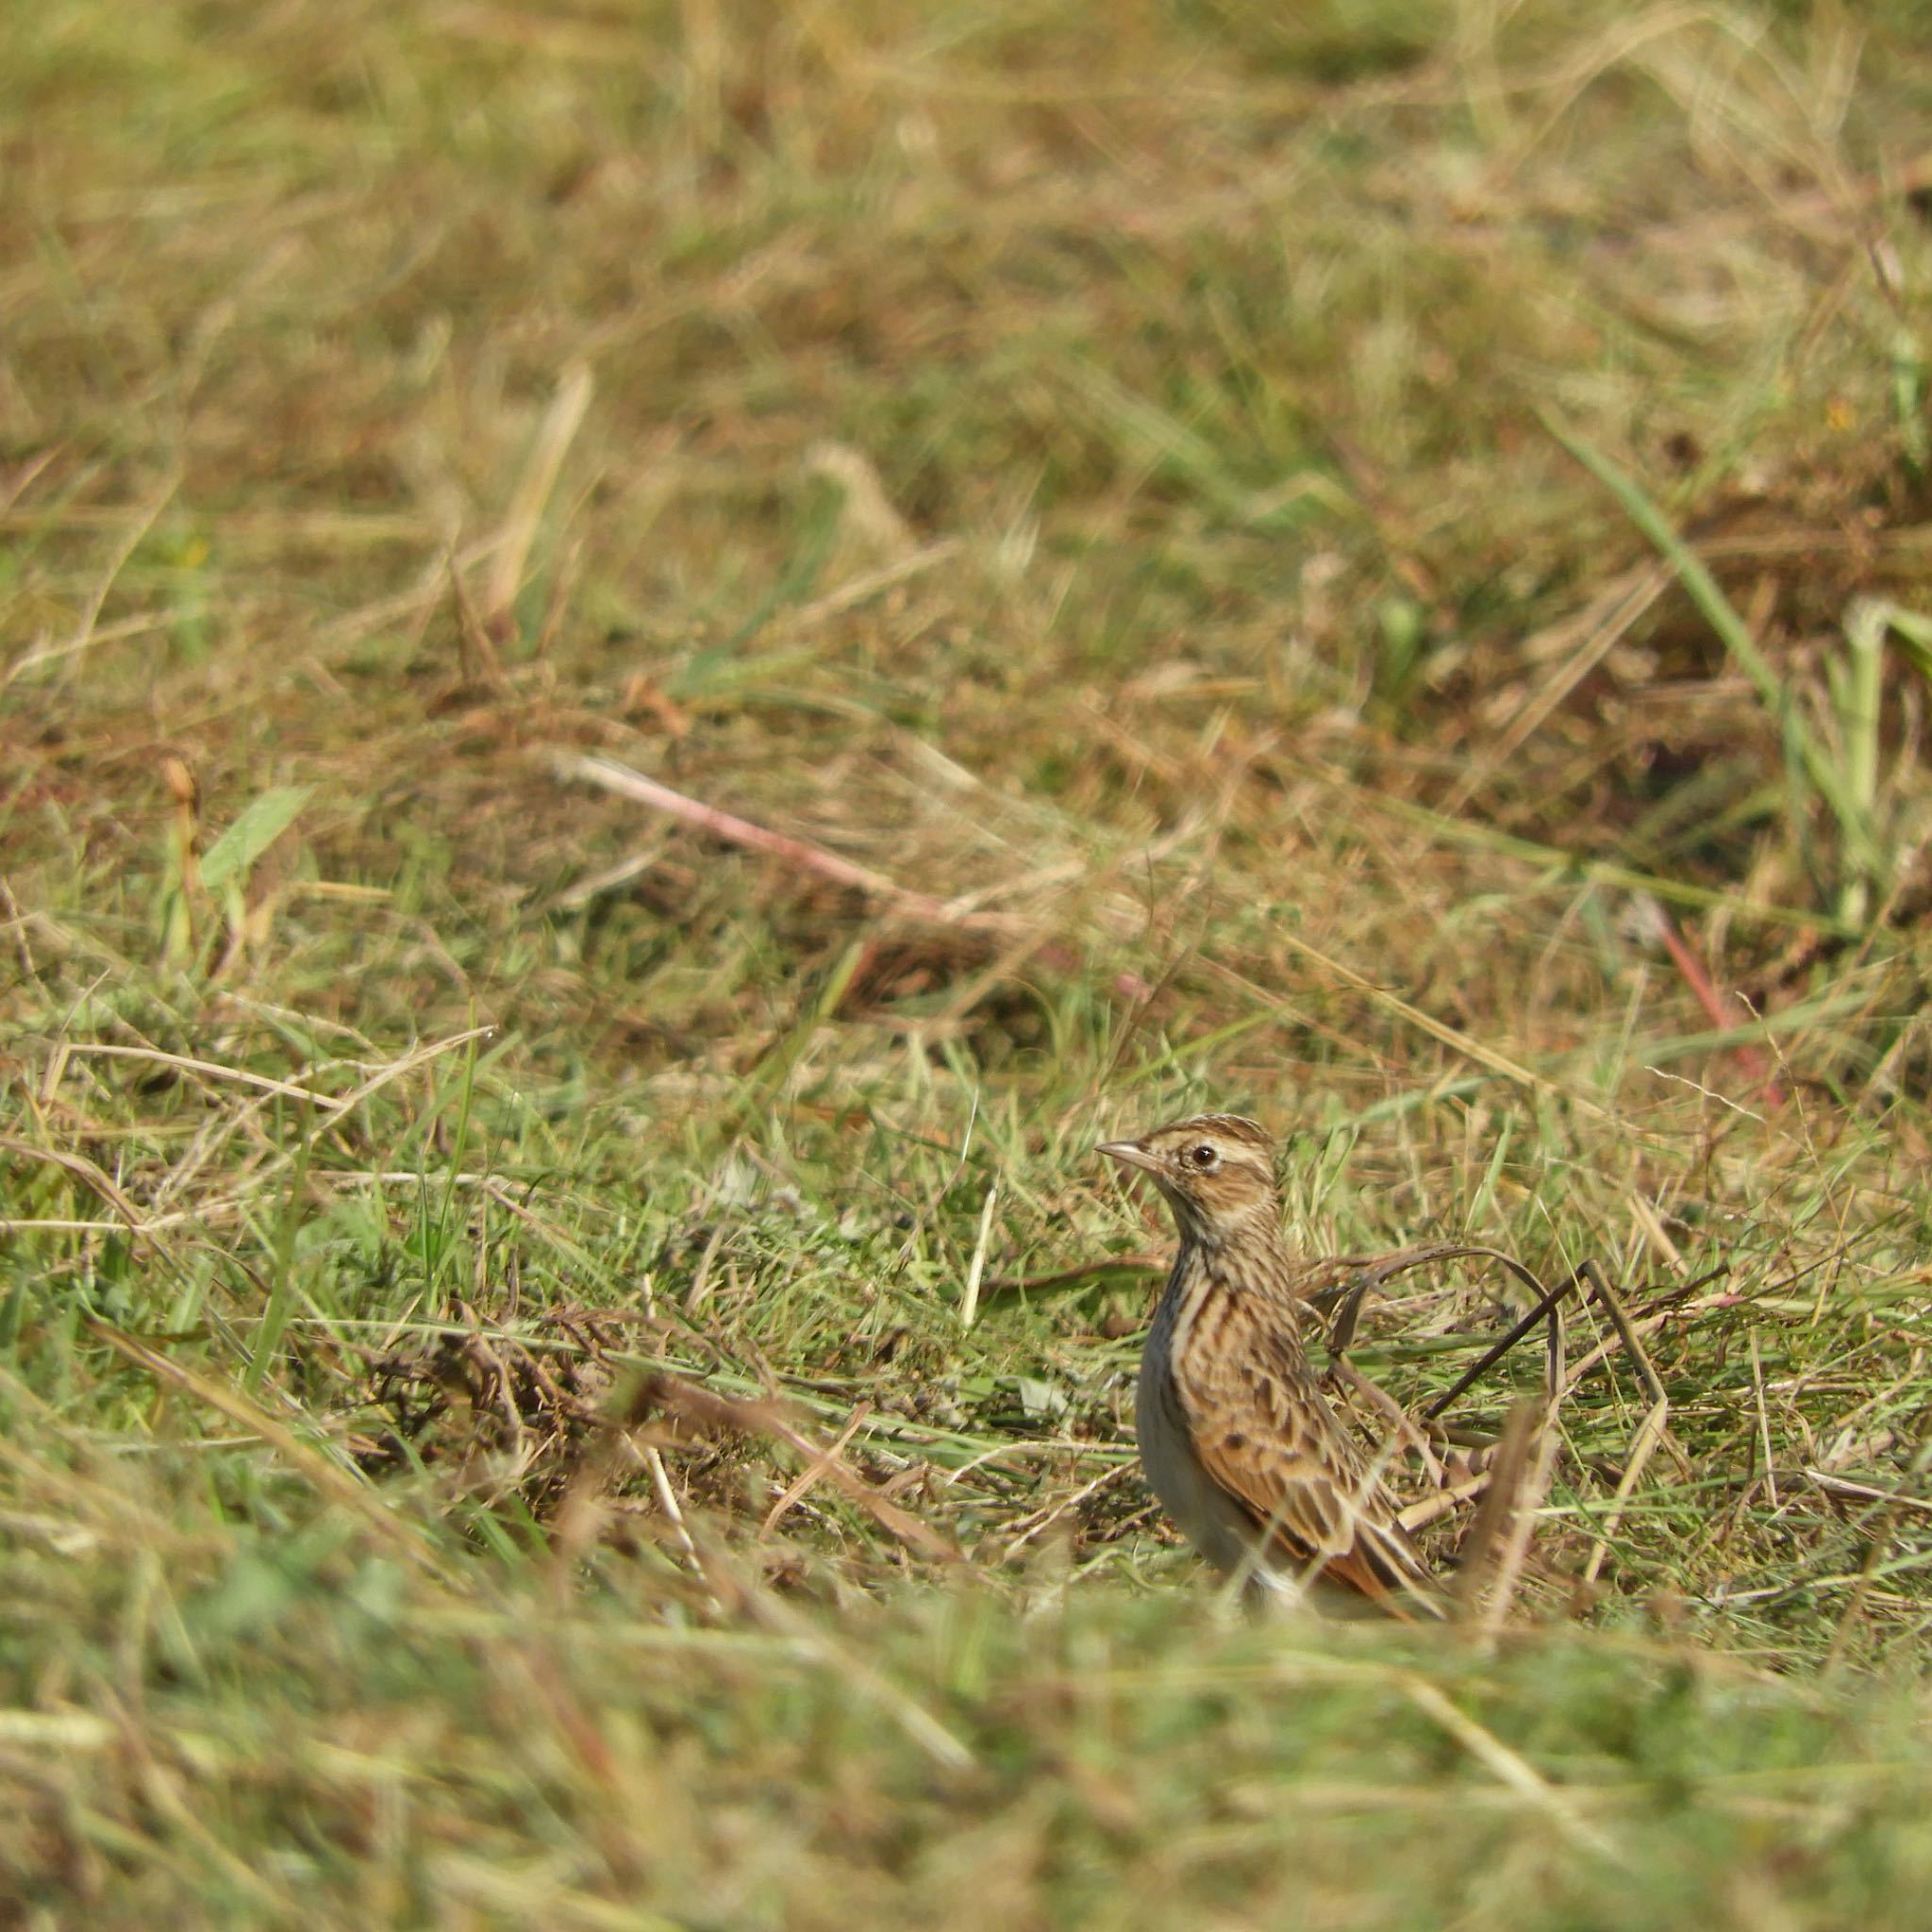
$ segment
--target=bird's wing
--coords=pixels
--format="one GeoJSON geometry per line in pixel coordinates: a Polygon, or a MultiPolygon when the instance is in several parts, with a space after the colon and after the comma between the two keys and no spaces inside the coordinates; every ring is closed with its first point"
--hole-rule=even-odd
{"type": "Polygon", "coordinates": [[[1413,1607],[1441,1615],[1437,1591],[1382,1488],[1322,1396],[1297,1342],[1275,1334],[1267,1321],[1236,1316],[1212,1348],[1190,1348],[1178,1354],[1173,1372],[1197,1457],[1207,1474],[1243,1507],[1289,1562],[1324,1572],[1401,1616],[1413,1607]]]}

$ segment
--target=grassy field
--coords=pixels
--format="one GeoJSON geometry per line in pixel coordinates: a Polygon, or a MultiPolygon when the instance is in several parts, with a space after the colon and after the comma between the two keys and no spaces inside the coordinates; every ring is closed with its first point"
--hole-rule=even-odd
{"type": "MultiPolygon", "coordinates": [[[[63,0],[0,20],[0,1926],[851,1927],[1920,1927],[1932,1872],[1927,941],[1932,39],[1907,3],[1631,8],[1621,0],[1171,0],[1165,5],[163,4],[63,0]],[[1594,1260],[1621,1307],[1569,1305],[1560,1405],[1530,1457],[1528,1564],[1474,1626],[1443,1634],[1235,1616],[1145,1499],[1131,1450],[1131,1377],[1168,1228],[1090,1149],[1202,1105],[1249,1111],[1280,1132],[1293,1236],[1322,1254],[1457,1241],[1506,1250],[1550,1283],[1594,1260]]],[[[1395,1277],[1364,1308],[1349,1359],[1413,1413],[1449,1392],[1531,1294],[1472,1259],[1395,1277]]],[[[1532,1337],[1447,1405],[1445,1459],[1490,1441],[1548,1367],[1532,1337]]],[[[1444,1559],[1471,1530],[1467,1506],[1425,1532],[1444,1559]]]]}

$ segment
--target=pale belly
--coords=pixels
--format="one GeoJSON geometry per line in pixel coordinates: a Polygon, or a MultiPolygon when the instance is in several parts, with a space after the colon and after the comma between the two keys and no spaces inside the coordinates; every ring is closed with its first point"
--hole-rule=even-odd
{"type": "Polygon", "coordinates": [[[1241,1566],[1256,1537],[1256,1525],[1244,1508],[1210,1479],[1191,1451],[1179,1411],[1178,1397],[1165,1364],[1165,1339],[1158,1325],[1143,1354],[1137,1388],[1136,1417],[1137,1437],[1147,1482],[1165,1510],[1204,1557],[1225,1574],[1241,1566]]]}

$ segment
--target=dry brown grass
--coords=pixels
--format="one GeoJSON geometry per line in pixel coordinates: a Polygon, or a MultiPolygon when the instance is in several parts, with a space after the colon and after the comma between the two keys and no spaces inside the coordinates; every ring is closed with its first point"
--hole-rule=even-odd
{"type": "MultiPolygon", "coordinates": [[[[87,0],[0,25],[0,1484],[10,1684],[0,1724],[15,1922],[444,1924],[1915,1924],[1924,1879],[1924,769],[1926,44],[1912,9],[1580,5],[755,9],[697,0],[658,21],[594,5],[103,8],[87,0]],[[1553,1279],[1597,1257],[1654,1363],[1669,1425],[1598,1313],[1572,1318],[1570,1391],[1536,1555],[1590,1627],[1427,1654],[1382,1634],[1222,1631],[1137,1488],[1124,1406],[1158,1228],[1092,1173],[1091,1141],[1209,1099],[1283,1128],[1297,1237],[1330,1253],[1450,1239],[1510,1249],[1553,1279]],[[694,805],[678,817],[580,782],[588,758],[627,765],[694,805]],[[604,1374],[659,1399],[625,1449],[594,1419],[604,1374]]],[[[1413,1409],[1446,1391],[1523,1302],[1473,1270],[1371,1306],[1354,1358],[1413,1409]]],[[[1540,1367],[1524,1352],[1457,1402],[1458,1427],[1490,1438],[1540,1367]]]]}

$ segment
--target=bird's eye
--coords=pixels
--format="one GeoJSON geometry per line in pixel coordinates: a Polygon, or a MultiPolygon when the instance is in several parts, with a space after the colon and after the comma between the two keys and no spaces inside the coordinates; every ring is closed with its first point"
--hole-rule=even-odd
{"type": "Polygon", "coordinates": [[[1190,1158],[1193,1166],[1200,1170],[1212,1170],[1219,1162],[1220,1157],[1217,1149],[1209,1142],[1197,1144],[1191,1152],[1190,1158]]]}

